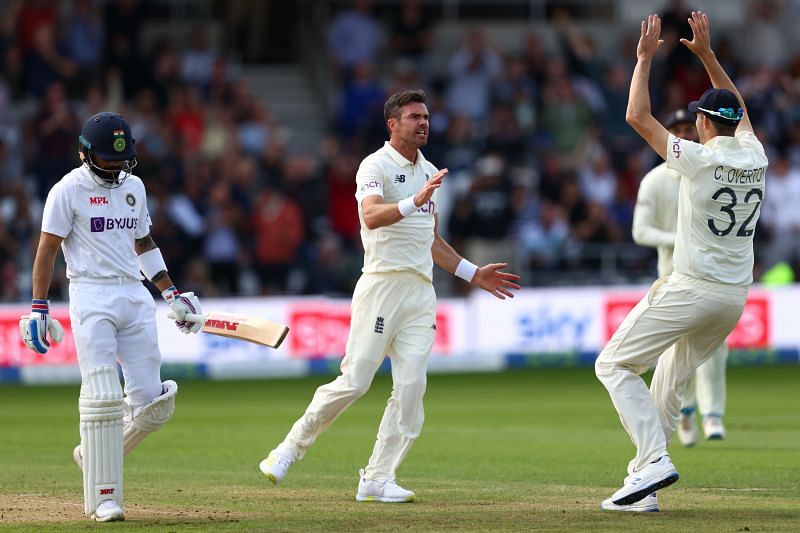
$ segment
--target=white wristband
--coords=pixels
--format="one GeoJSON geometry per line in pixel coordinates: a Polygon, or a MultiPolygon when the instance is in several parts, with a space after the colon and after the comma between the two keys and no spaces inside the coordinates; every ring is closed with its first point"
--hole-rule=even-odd
{"type": "Polygon", "coordinates": [[[399,211],[404,218],[416,212],[420,208],[415,205],[413,196],[400,200],[397,205],[399,211]]]}
{"type": "Polygon", "coordinates": [[[150,280],[157,274],[162,271],[166,271],[167,268],[159,248],[155,248],[137,256],[138,265],[142,273],[150,280]]]}
{"type": "Polygon", "coordinates": [[[478,268],[478,266],[463,258],[462,258],[457,267],[455,271],[456,276],[463,279],[470,284],[478,268]]]}

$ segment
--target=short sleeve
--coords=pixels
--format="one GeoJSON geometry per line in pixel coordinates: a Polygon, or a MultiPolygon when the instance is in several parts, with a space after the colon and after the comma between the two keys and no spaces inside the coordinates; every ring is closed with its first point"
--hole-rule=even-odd
{"type": "Polygon", "coordinates": [[[359,204],[364,198],[374,195],[384,196],[384,181],[383,172],[379,164],[373,158],[367,158],[361,164],[356,175],[356,191],[355,196],[359,204]]]}
{"type": "Polygon", "coordinates": [[[766,158],[765,150],[762,144],[753,132],[747,130],[743,130],[736,133],[736,138],[742,146],[746,147],[765,157],[766,158]]]}
{"type": "Polygon", "coordinates": [[[146,236],[150,233],[150,228],[152,224],[147,205],[147,200],[145,188],[142,185],[142,194],[139,200],[140,205],[138,213],[138,219],[135,232],[135,238],[140,239],[146,236]]]}
{"type": "Polygon", "coordinates": [[[703,166],[707,158],[704,153],[707,150],[700,144],[680,138],[671,134],[668,136],[667,155],[666,163],[669,169],[679,172],[683,176],[689,178],[693,178],[698,170],[703,166]]]}
{"type": "Polygon", "coordinates": [[[68,187],[62,182],[58,182],[53,186],[49,192],[44,206],[42,218],[42,232],[52,234],[64,238],[68,236],[72,230],[74,217],[68,187]]]}

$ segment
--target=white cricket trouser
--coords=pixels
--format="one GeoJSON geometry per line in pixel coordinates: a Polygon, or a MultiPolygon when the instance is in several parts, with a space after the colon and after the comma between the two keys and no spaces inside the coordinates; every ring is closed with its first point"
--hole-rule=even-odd
{"type": "Polygon", "coordinates": [[[725,415],[726,395],[726,371],[729,352],[727,344],[723,343],[714,352],[709,359],[697,368],[688,381],[682,402],[681,411],[698,409],[701,415],[705,416],[712,415],[721,416],[725,415]]]}
{"type": "Polygon", "coordinates": [[[432,283],[416,274],[400,272],[383,274],[365,274],[359,279],[353,295],[351,311],[351,326],[345,354],[341,364],[341,375],[332,382],[318,388],[304,415],[295,423],[279,448],[293,450],[301,458],[315,440],[343,411],[368,390],[385,354],[391,358],[393,389],[383,416],[372,455],[366,468],[365,478],[382,479],[392,478],[415,440],[419,435],[424,421],[423,398],[426,388],[427,361],[434,342],[436,299],[432,283]]]}
{"type": "Polygon", "coordinates": [[[123,372],[125,393],[132,411],[145,405],[163,393],[160,375],[161,355],[158,347],[155,317],[155,304],[151,295],[140,281],[79,279],[70,281],[70,319],[75,341],[79,366],[84,378],[88,371],[103,365],[108,365],[115,368],[118,359],[123,372]]]}
{"type": "Polygon", "coordinates": [[[691,373],[711,355],[725,340],[740,318],[747,295],[747,287],[708,282],[673,272],[671,276],[657,280],[646,295],[627,316],[598,357],[595,367],[597,377],[608,390],[623,425],[638,451],[628,468],[629,473],[637,471],[665,454],[679,417],[682,396],[691,373]],[[650,368],[658,360],[650,390],[639,376],[650,368]],[[674,344],[674,350],[666,350],[674,344]]]}

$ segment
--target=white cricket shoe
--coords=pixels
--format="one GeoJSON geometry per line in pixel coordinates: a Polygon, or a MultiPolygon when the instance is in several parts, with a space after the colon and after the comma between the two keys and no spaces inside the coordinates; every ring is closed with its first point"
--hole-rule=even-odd
{"type": "Polygon", "coordinates": [[[654,491],[653,493],[640,500],[639,501],[629,505],[615,505],[610,498],[605,500],[601,504],[601,509],[611,511],[634,512],[659,512],[659,507],[657,495],[654,491]]]}
{"type": "Polygon", "coordinates": [[[723,425],[721,417],[716,415],[708,415],[703,418],[703,429],[706,440],[721,440],[725,438],[725,429],[723,425]]]}
{"type": "Polygon", "coordinates": [[[259,468],[263,475],[267,477],[273,484],[276,484],[285,478],[289,468],[297,459],[296,455],[287,451],[280,451],[276,449],[270,452],[267,458],[260,462],[259,468]]]}
{"type": "Polygon", "coordinates": [[[680,414],[677,430],[678,438],[682,445],[686,447],[692,447],[696,445],[699,439],[698,431],[696,423],[696,416],[694,411],[690,414],[680,414]]]}
{"type": "Polygon", "coordinates": [[[74,448],[73,453],[73,458],[76,463],[81,470],[83,469],[83,460],[81,450],[81,445],[79,444],[74,448]]]}
{"type": "Polygon", "coordinates": [[[120,521],[125,521],[124,512],[115,500],[110,499],[101,501],[91,518],[99,522],[120,521]]]}
{"type": "Polygon", "coordinates": [[[632,474],[626,478],[623,487],[614,493],[610,499],[615,505],[630,505],[643,499],[657,490],[668,486],[676,482],[680,478],[668,455],[664,456],[650,463],[639,471],[632,474]]]}
{"type": "Polygon", "coordinates": [[[413,502],[415,498],[415,493],[399,486],[394,479],[386,479],[378,480],[366,479],[364,469],[360,469],[359,472],[360,479],[356,499],[358,501],[371,501],[387,503],[396,503],[413,502]]]}

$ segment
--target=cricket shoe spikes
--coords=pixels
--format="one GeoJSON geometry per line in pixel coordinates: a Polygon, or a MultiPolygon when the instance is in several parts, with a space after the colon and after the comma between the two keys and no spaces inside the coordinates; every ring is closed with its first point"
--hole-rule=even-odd
{"type": "Polygon", "coordinates": [[[638,501],[629,505],[615,505],[610,498],[605,500],[601,504],[601,509],[610,511],[633,512],[659,512],[659,507],[657,495],[655,492],[638,501]]]}
{"type": "Polygon", "coordinates": [[[401,503],[414,501],[415,497],[415,493],[399,486],[394,479],[373,480],[364,478],[365,472],[363,468],[359,472],[360,479],[356,499],[358,501],[372,501],[386,503],[401,503]]]}
{"type": "Polygon", "coordinates": [[[611,502],[616,505],[629,505],[639,501],[656,491],[674,483],[680,478],[668,455],[664,456],[650,463],[640,470],[628,476],[625,481],[624,486],[612,495],[611,502]]]}

